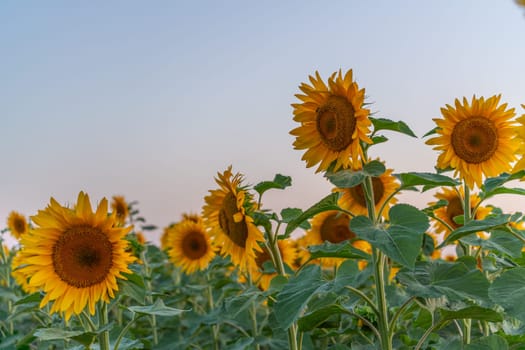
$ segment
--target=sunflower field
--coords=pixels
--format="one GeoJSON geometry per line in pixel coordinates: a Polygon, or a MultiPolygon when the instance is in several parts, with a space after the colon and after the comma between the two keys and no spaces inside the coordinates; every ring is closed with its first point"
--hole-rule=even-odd
{"type": "Polygon", "coordinates": [[[498,195],[525,195],[518,182],[525,178],[525,114],[503,102],[501,96],[459,98],[441,108],[441,117],[434,119],[436,127],[420,137],[437,152],[433,171],[398,173],[374,152],[374,146],[388,141],[391,133],[417,137],[406,123],[376,116],[365,99],[365,90],[355,82],[352,70],[338,71],[325,79],[317,72],[300,84],[293,110],[295,149],[300,150],[307,167],[315,167],[320,179],[332,183],[333,191],[306,208],[286,208],[278,212],[264,206],[264,193],[285,190],[292,185],[292,178],[278,173],[274,178],[249,186],[246,176],[229,165],[215,175],[216,185],[204,199],[201,213],[187,213],[163,230],[160,246],[147,241],[147,231],[157,228],[140,215],[138,204],[121,196],[92,200],[81,190],[72,205],[61,204],[52,197],[47,205],[30,217],[12,210],[0,237],[0,349],[287,349],[382,350],[403,349],[428,350],[525,349],[525,229],[523,213],[505,211],[489,202],[498,195]],[[431,191],[435,199],[424,208],[401,202],[399,194],[431,191]],[[18,241],[9,248],[4,242],[8,233],[18,241]]]}

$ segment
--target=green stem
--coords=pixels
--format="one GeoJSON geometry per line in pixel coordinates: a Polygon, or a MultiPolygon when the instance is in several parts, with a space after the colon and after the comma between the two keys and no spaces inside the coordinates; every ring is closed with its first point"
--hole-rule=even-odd
{"type": "MultiPolygon", "coordinates": [[[[108,318],[108,316],[107,303],[101,300],[99,306],[99,311],[98,309],[99,315],[99,328],[103,328],[104,327],[109,323],[108,318]]],[[[99,345],[101,350],[109,350],[110,348],[109,334],[109,330],[105,328],[99,335],[99,345]]]]}
{"type": "Polygon", "coordinates": [[[389,326],[390,330],[389,337],[391,341],[393,336],[396,321],[407,307],[415,300],[415,297],[410,297],[409,299],[405,301],[395,313],[390,321],[390,325],[389,326]]]}
{"type": "Polygon", "coordinates": [[[345,288],[351,291],[355,294],[362,298],[366,303],[368,303],[372,310],[376,315],[377,316],[379,316],[380,313],[373,301],[361,291],[351,286],[345,286],[345,288]]]}
{"type": "Polygon", "coordinates": [[[414,349],[415,350],[419,350],[424,343],[428,337],[434,330],[439,328],[444,323],[440,322],[442,323],[438,323],[428,328],[419,341],[414,349]]]}
{"type": "MultiPolygon", "coordinates": [[[[463,210],[464,214],[464,225],[471,221],[470,193],[470,189],[466,183],[464,186],[464,206],[463,210]]],[[[471,335],[472,319],[463,319],[463,340],[465,344],[470,344],[471,339],[471,335]]],[[[469,256],[472,254],[472,246],[467,247],[466,255],[469,256]]]]}
{"type": "Polygon", "coordinates": [[[132,325],[136,322],[135,321],[139,319],[140,317],[135,314],[132,320],[128,322],[124,328],[121,331],[115,342],[113,350],[118,350],[120,344],[124,336],[132,325]]]}
{"type": "MultiPolygon", "coordinates": [[[[219,350],[220,348],[219,330],[219,326],[218,324],[214,324],[210,327],[212,327],[212,333],[213,337],[214,347],[215,350],[219,350]]],[[[213,292],[209,278],[208,274],[207,273],[208,280],[207,293],[209,309],[209,312],[212,312],[214,308],[213,292]]]]}
{"type": "MultiPolygon", "coordinates": [[[[140,256],[144,266],[145,277],[145,281],[146,287],[148,292],[146,296],[146,300],[149,304],[153,304],[153,299],[151,295],[152,289],[151,278],[152,272],[149,266],[148,261],[146,255],[146,251],[147,247],[144,247],[140,254],[140,256]]],[[[153,345],[157,345],[158,341],[157,324],[155,315],[150,315],[150,321],[152,328],[153,341],[153,345]]]]}

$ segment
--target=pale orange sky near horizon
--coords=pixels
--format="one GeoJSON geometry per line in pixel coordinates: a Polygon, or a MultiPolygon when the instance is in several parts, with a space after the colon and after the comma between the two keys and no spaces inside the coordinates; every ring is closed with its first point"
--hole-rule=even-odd
{"type": "MultiPolygon", "coordinates": [[[[214,176],[231,165],[252,184],[271,179],[277,173],[293,176],[292,188],[265,194],[264,207],[279,210],[286,207],[306,208],[329,193],[332,186],[301,161],[302,151],[293,150],[290,130],[297,126],[292,119],[292,108],[299,85],[318,69],[324,79],[334,71],[352,69],[356,80],[365,90],[375,116],[405,121],[420,138],[385,133],[391,141],[373,148],[371,156],[380,158],[396,172],[432,171],[438,155],[420,137],[434,127],[432,118],[440,117],[440,108],[457,98],[498,94],[521,115],[525,97],[525,75],[522,62],[525,55],[525,15],[513,1],[478,0],[421,2],[416,0],[382,1],[334,1],[328,4],[311,1],[264,2],[160,1],[152,5],[137,1],[121,2],[7,1],[0,3],[0,114],[2,129],[0,152],[3,168],[0,184],[0,219],[4,223],[11,209],[29,216],[48,205],[51,195],[63,204],[75,202],[79,190],[87,191],[94,205],[103,197],[123,194],[128,201],[135,200],[147,223],[160,227],[148,237],[157,243],[162,228],[179,219],[183,212],[200,212],[208,191],[215,188],[214,176]]],[[[490,202],[511,211],[521,210],[524,201],[522,197],[506,196],[490,202]]],[[[431,194],[407,193],[400,199],[421,208],[433,199],[431,194]]]]}

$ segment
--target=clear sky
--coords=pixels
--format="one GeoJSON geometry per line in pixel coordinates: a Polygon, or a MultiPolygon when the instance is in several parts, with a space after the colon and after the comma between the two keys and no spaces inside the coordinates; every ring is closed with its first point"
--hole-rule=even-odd
{"type": "MultiPolygon", "coordinates": [[[[297,86],[317,70],[325,78],[335,70],[352,68],[358,84],[365,89],[376,116],[405,121],[419,137],[435,126],[431,118],[440,117],[439,109],[456,98],[502,94],[502,99],[521,113],[520,103],[525,103],[525,14],[512,0],[374,1],[20,1],[0,1],[0,219],[3,223],[12,209],[29,216],[47,205],[51,195],[62,203],[73,203],[80,189],[88,192],[93,202],[116,194],[140,202],[138,207],[148,223],[163,227],[179,219],[182,212],[200,212],[207,191],[215,188],[214,176],[231,164],[251,185],[280,173],[293,177],[293,188],[269,194],[263,204],[272,208],[295,207],[306,208],[327,194],[332,186],[301,161],[302,151],[293,150],[290,130],[298,125],[291,119],[297,86]]],[[[396,172],[433,170],[437,155],[423,140],[389,134],[391,141],[372,150],[372,156],[381,158],[396,172]]],[[[429,198],[411,194],[405,201],[422,208],[429,198]]],[[[516,211],[525,199],[513,197],[502,204],[516,211]]],[[[148,237],[157,242],[159,230],[148,237]]]]}

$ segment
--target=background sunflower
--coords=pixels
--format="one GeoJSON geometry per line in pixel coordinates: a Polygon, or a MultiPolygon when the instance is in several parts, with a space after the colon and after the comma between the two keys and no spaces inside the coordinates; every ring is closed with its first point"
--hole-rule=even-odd
{"type": "Polygon", "coordinates": [[[22,236],[28,232],[29,226],[25,216],[15,211],[11,211],[7,219],[7,226],[10,232],[15,238],[19,240],[22,236]]]}

